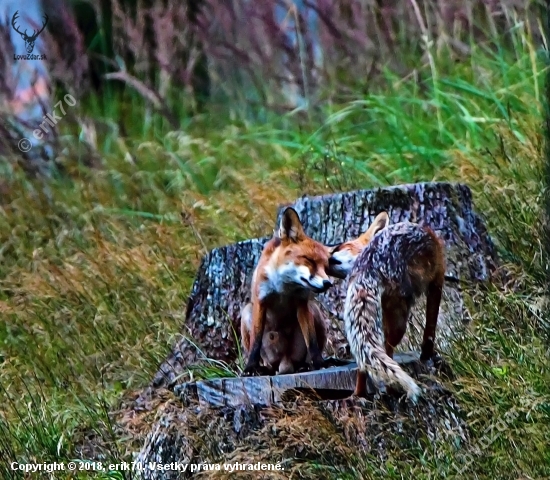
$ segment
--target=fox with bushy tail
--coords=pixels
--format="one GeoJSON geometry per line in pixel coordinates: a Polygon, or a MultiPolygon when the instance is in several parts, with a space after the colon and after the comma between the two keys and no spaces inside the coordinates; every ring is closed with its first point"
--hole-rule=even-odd
{"type": "Polygon", "coordinates": [[[444,247],[441,241],[429,227],[407,222],[402,222],[389,225],[389,218],[386,212],[381,212],[365,233],[356,239],[333,247],[329,261],[329,275],[339,278],[348,278],[348,284],[344,310],[344,326],[350,349],[358,364],[357,384],[354,394],[358,396],[366,396],[366,371],[370,371],[376,379],[399,384],[405,389],[409,398],[415,403],[421,393],[421,389],[393,358],[394,349],[401,341],[406,331],[410,311],[417,298],[424,293],[427,297],[426,319],[420,361],[427,361],[434,357],[434,341],[445,273],[444,247]]]}

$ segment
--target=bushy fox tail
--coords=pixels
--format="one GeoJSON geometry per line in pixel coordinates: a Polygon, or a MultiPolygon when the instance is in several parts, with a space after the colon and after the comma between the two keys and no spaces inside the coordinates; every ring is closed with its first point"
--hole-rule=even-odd
{"type": "Polygon", "coordinates": [[[344,325],[351,352],[355,358],[360,371],[370,371],[377,379],[392,383],[397,382],[406,390],[408,398],[415,403],[421,394],[421,389],[413,379],[402,369],[400,365],[387,355],[384,346],[384,340],[382,328],[382,317],[381,294],[377,284],[373,281],[372,285],[365,285],[359,286],[353,283],[348,289],[344,310],[344,325]]]}

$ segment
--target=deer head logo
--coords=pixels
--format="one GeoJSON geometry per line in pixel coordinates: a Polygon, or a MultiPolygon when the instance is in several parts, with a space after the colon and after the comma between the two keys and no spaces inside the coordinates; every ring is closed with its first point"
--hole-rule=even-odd
{"type": "Polygon", "coordinates": [[[25,46],[27,53],[31,54],[34,48],[35,42],[38,36],[44,29],[47,24],[48,20],[48,15],[44,14],[45,19],[42,27],[39,31],[34,30],[34,32],[31,36],[27,35],[27,29],[25,32],[21,32],[17,27],[15,23],[18,16],[18,11],[16,11],[12,18],[12,26],[16,32],[20,34],[23,39],[25,43],[25,46]]]}

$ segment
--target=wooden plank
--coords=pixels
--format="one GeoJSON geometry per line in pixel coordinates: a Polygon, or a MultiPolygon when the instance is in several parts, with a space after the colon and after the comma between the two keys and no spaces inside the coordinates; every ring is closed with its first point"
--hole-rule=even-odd
{"type": "MultiPolygon", "coordinates": [[[[298,394],[307,394],[320,399],[327,399],[344,398],[352,394],[355,386],[357,366],[355,362],[348,363],[350,364],[313,371],[285,375],[223,378],[195,382],[198,400],[202,406],[229,406],[234,407],[244,404],[268,405],[273,403],[290,400],[298,394]]],[[[418,360],[418,354],[412,353],[400,353],[395,355],[395,360],[401,364],[407,364],[418,360]]],[[[369,393],[374,393],[373,389],[369,386],[369,393]]]]}

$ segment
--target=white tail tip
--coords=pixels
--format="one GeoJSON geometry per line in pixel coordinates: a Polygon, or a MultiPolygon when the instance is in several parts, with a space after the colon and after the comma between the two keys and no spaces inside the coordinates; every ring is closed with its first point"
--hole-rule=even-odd
{"type": "Polygon", "coordinates": [[[410,385],[407,393],[407,397],[412,403],[416,405],[420,396],[422,395],[422,391],[420,387],[415,383],[410,385]]]}

